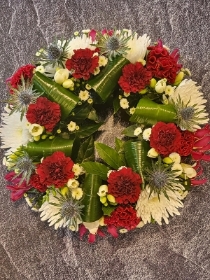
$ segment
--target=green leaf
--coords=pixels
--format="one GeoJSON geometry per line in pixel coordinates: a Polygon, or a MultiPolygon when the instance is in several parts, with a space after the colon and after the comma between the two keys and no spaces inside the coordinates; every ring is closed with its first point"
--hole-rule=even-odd
{"type": "Polygon", "coordinates": [[[78,153],[78,156],[76,162],[81,163],[87,161],[94,161],[94,142],[93,137],[88,137],[80,146],[78,153]]]}
{"type": "Polygon", "coordinates": [[[124,143],[126,143],[122,140],[118,138],[115,138],[115,150],[118,152],[120,152],[124,150],[124,143]]]}
{"type": "Polygon", "coordinates": [[[134,113],[130,118],[131,123],[132,122],[139,123],[143,121],[141,120],[148,120],[147,123],[162,121],[167,123],[171,122],[175,123],[176,121],[176,112],[174,106],[173,106],[169,104],[168,105],[158,104],[146,98],[142,98],[138,103],[134,113]]]}
{"type": "Polygon", "coordinates": [[[43,92],[46,97],[50,100],[59,104],[61,109],[61,119],[63,120],[67,118],[70,112],[74,109],[77,104],[79,100],[80,99],[68,90],[64,88],[60,85],[56,83],[51,79],[49,78],[37,71],[34,75],[33,77],[33,81],[35,89],[42,93],[43,92]]]}
{"type": "Polygon", "coordinates": [[[115,169],[119,169],[118,168],[125,165],[124,161],[121,158],[117,152],[112,148],[102,143],[99,143],[95,142],[95,146],[98,153],[101,159],[102,159],[111,167],[115,169]]]}
{"type": "Polygon", "coordinates": [[[84,162],[81,164],[83,168],[84,168],[87,173],[95,174],[96,175],[100,176],[103,180],[107,180],[107,174],[109,170],[109,168],[103,164],[102,163],[94,162],[84,162]]]}
{"type": "Polygon", "coordinates": [[[96,110],[93,108],[92,108],[88,116],[88,119],[93,120],[93,121],[98,122],[98,116],[96,110]]]}
{"type": "Polygon", "coordinates": [[[95,124],[85,124],[80,126],[78,131],[76,133],[77,137],[82,138],[88,137],[98,130],[98,128],[103,124],[99,123],[97,124],[93,123],[95,124]]]}
{"type": "Polygon", "coordinates": [[[93,222],[99,220],[102,216],[103,214],[102,209],[102,205],[100,201],[100,197],[97,194],[98,190],[102,183],[100,176],[93,174],[86,174],[83,185],[83,206],[84,204],[83,213],[83,221],[86,222],[93,222]]]}
{"type": "Polygon", "coordinates": [[[147,156],[148,150],[149,152],[150,147],[149,143],[146,141],[142,140],[142,141],[133,142],[131,141],[127,141],[124,146],[125,154],[126,161],[128,166],[131,167],[134,172],[138,173],[141,177],[143,182],[142,186],[144,187],[145,185],[144,175],[144,171],[146,168],[150,168],[152,164],[151,160],[152,159],[147,156]]]}
{"type": "Polygon", "coordinates": [[[71,121],[83,120],[87,118],[90,113],[91,109],[92,109],[92,105],[87,103],[82,103],[84,104],[78,105],[76,106],[72,112],[70,118],[71,116],[71,121]]]}
{"type": "Polygon", "coordinates": [[[102,210],[104,214],[104,215],[111,216],[111,213],[115,210],[117,206],[102,206],[102,210]]]}
{"type": "Polygon", "coordinates": [[[116,114],[120,108],[120,106],[119,97],[115,97],[117,98],[114,98],[113,102],[114,114],[116,114]]]}
{"type": "Polygon", "coordinates": [[[95,91],[101,98],[104,101],[106,101],[110,95],[111,95],[115,88],[118,84],[118,81],[120,77],[122,72],[122,68],[127,64],[130,62],[122,56],[117,56],[116,58],[111,61],[109,60],[106,66],[102,69],[100,73],[88,81],[88,83],[95,91]]]}
{"type": "Polygon", "coordinates": [[[65,139],[58,137],[53,138],[55,139],[49,140],[51,139],[41,140],[37,142],[29,142],[25,148],[26,152],[30,155],[29,156],[40,159],[40,158],[48,156],[57,151],[61,151],[65,153],[66,156],[71,157],[73,149],[75,149],[74,153],[77,153],[78,145],[77,147],[76,142],[75,140],[65,139]]]}
{"type": "Polygon", "coordinates": [[[134,132],[137,127],[139,127],[139,125],[137,124],[133,124],[135,125],[132,125],[124,129],[122,132],[125,136],[132,137],[138,137],[134,135],[134,132]]]}

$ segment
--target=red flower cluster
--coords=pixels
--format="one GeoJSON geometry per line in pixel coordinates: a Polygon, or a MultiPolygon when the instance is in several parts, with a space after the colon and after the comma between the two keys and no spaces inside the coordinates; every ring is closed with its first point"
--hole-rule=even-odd
{"type": "Polygon", "coordinates": [[[131,168],[128,168],[124,167],[121,169],[116,171],[112,171],[109,176],[108,180],[108,193],[114,196],[116,200],[117,203],[123,204],[134,203],[138,200],[140,192],[140,185],[142,182],[142,180],[139,174],[133,172],[131,168]]]}
{"type": "Polygon", "coordinates": [[[48,185],[41,183],[40,178],[38,174],[33,174],[30,178],[29,185],[36,189],[40,192],[44,192],[47,190],[47,186],[48,185]]]}
{"type": "Polygon", "coordinates": [[[77,79],[84,78],[82,79],[87,80],[90,78],[90,74],[93,74],[96,67],[98,67],[99,63],[98,64],[99,59],[98,55],[96,55],[94,56],[95,51],[89,50],[91,49],[85,48],[87,49],[82,49],[74,50],[74,53],[72,57],[66,61],[66,67],[68,70],[72,70],[75,72],[72,74],[74,78],[79,78],[77,79]]]}
{"type": "MultiPolygon", "coordinates": [[[[24,66],[23,66],[19,68],[18,69],[11,77],[7,79],[7,81],[10,87],[16,89],[21,83],[21,77],[22,75],[25,80],[31,80],[33,76],[33,71],[35,67],[34,65],[29,64],[24,66]]],[[[10,89],[10,93],[13,93],[13,91],[14,90],[10,89]]]]}
{"type": "Polygon", "coordinates": [[[12,201],[16,201],[23,197],[25,192],[32,188],[29,183],[28,185],[25,180],[20,184],[22,178],[20,177],[22,176],[14,177],[17,175],[14,171],[10,172],[5,175],[5,178],[8,182],[9,180],[10,185],[8,185],[5,187],[11,191],[10,197],[12,201]]]}
{"type": "Polygon", "coordinates": [[[123,69],[122,70],[123,75],[120,78],[118,83],[123,90],[124,91],[128,93],[132,92],[135,93],[140,91],[146,87],[149,84],[152,77],[152,75],[150,71],[149,71],[145,68],[143,66],[140,62],[136,62],[135,64],[131,64],[125,65],[123,69]]]}
{"type": "Polygon", "coordinates": [[[208,123],[206,126],[201,129],[198,130],[194,133],[195,141],[192,153],[191,154],[193,159],[195,160],[199,160],[210,161],[210,156],[209,152],[210,148],[210,126],[208,123]]]}
{"type": "Polygon", "coordinates": [[[74,177],[74,173],[72,170],[74,163],[71,159],[70,157],[66,157],[64,153],[60,151],[56,151],[58,152],[54,152],[51,156],[46,157],[42,162],[42,163],[38,165],[37,169],[37,173],[39,176],[41,184],[44,184],[48,186],[54,185],[57,188],[63,187],[67,182],[68,180],[73,178],[74,177]]]}
{"type": "Polygon", "coordinates": [[[128,205],[129,206],[118,206],[111,214],[111,216],[105,216],[104,219],[104,223],[108,225],[108,226],[111,225],[117,227],[122,227],[127,229],[128,230],[134,229],[138,225],[141,220],[141,219],[137,217],[136,212],[136,211],[132,206],[128,205]]]}
{"type": "Polygon", "coordinates": [[[177,49],[174,50],[171,54],[164,48],[161,40],[159,40],[157,45],[148,47],[148,51],[149,49],[150,51],[147,57],[147,61],[146,65],[147,69],[151,71],[153,76],[157,78],[166,78],[168,82],[173,83],[174,83],[177,73],[180,69],[181,69],[182,65],[177,63],[179,58],[179,54],[177,49]]]}
{"type": "Polygon", "coordinates": [[[167,123],[159,122],[152,128],[150,139],[150,146],[155,149],[158,153],[164,156],[168,156],[169,154],[173,152],[177,152],[180,148],[181,142],[181,133],[178,129],[175,124],[171,123],[165,124],[167,123]]]}
{"type": "Polygon", "coordinates": [[[47,131],[51,132],[60,119],[61,113],[59,104],[52,102],[46,98],[44,97],[39,97],[34,104],[30,104],[27,111],[26,116],[27,120],[31,123],[33,124],[35,123],[45,127],[47,131]]]}
{"type": "Polygon", "coordinates": [[[193,149],[194,143],[195,142],[194,135],[192,132],[185,130],[187,131],[182,131],[181,134],[181,140],[179,149],[177,151],[180,155],[181,156],[186,156],[190,155],[193,149]]]}

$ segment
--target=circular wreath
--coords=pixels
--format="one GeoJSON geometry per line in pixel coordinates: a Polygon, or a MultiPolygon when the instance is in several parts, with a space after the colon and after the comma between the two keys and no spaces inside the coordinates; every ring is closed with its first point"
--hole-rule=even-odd
{"type": "Polygon", "coordinates": [[[171,51],[159,40],[153,46],[147,34],[141,36],[130,30],[122,30],[86,30],[75,32],[73,38],[66,40],[57,40],[37,52],[34,64],[23,65],[6,81],[9,93],[8,102],[2,115],[0,134],[5,152],[4,163],[9,171],[4,178],[8,181],[7,189],[11,190],[11,200],[16,201],[24,197],[32,210],[39,211],[41,220],[47,221],[57,229],[63,227],[73,231],[79,231],[80,238],[88,231],[90,243],[94,241],[97,233],[103,237],[106,231],[116,238],[121,233],[155,222],[161,225],[163,220],[168,225],[170,215],[179,215],[178,209],[183,206],[183,201],[193,186],[207,183],[202,174],[201,160],[210,161],[208,152],[210,135],[209,119],[205,107],[206,100],[194,81],[189,78],[191,72],[179,63],[179,53],[177,49],[171,51]],[[116,138],[114,148],[97,141],[98,131],[104,120],[104,115],[110,110],[116,115],[123,117],[127,124],[123,129],[121,138],[116,138]]]}

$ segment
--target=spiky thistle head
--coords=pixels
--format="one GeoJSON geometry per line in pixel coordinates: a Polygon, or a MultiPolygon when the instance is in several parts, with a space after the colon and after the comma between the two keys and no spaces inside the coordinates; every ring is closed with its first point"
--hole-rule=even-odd
{"type": "Polygon", "coordinates": [[[203,108],[199,108],[198,104],[189,104],[192,103],[190,99],[189,100],[187,104],[184,104],[184,103],[179,96],[176,103],[174,101],[175,110],[176,108],[177,118],[177,123],[179,127],[183,130],[187,130],[193,132],[197,129],[199,128],[199,123],[200,125],[203,121],[205,123],[208,118],[207,119],[208,114],[206,112],[203,108]]]}
{"type": "Polygon", "coordinates": [[[15,171],[16,175],[15,177],[21,176],[22,180],[21,178],[20,185],[25,179],[28,184],[30,179],[30,178],[33,173],[34,173],[35,169],[36,168],[34,163],[33,162],[32,158],[30,158],[26,151],[23,150],[25,149],[20,149],[16,151],[16,152],[9,156],[9,160],[11,168],[10,169],[15,171]]]}
{"type": "Polygon", "coordinates": [[[12,88],[13,94],[11,94],[9,99],[8,101],[9,105],[10,103],[11,109],[10,115],[15,112],[20,112],[21,114],[21,121],[23,117],[27,110],[29,105],[36,102],[37,98],[43,94],[36,92],[37,91],[33,90],[33,86],[31,82],[28,80],[25,81],[24,77],[22,75],[21,77],[21,84],[16,88],[18,89],[12,88]]]}
{"type": "Polygon", "coordinates": [[[55,67],[55,65],[65,68],[64,62],[68,57],[69,40],[65,40],[61,39],[63,40],[54,40],[56,41],[52,43],[45,49],[41,49],[37,54],[40,63],[41,61],[43,65],[43,66],[50,65],[52,65],[52,67],[55,67]]]}
{"type": "Polygon", "coordinates": [[[97,38],[98,42],[96,45],[96,47],[100,48],[100,52],[105,55],[111,60],[117,56],[120,55],[125,55],[130,48],[127,46],[127,42],[130,40],[131,36],[127,36],[127,32],[122,31],[120,32],[116,30],[115,30],[112,35],[106,34],[102,35],[99,31],[97,34],[97,38]]]}
{"type": "Polygon", "coordinates": [[[162,192],[167,198],[167,191],[169,190],[173,191],[178,189],[177,188],[183,189],[181,188],[183,188],[181,184],[180,185],[179,180],[177,177],[177,171],[175,170],[171,170],[171,166],[165,166],[162,162],[160,156],[155,164],[153,161],[151,169],[145,169],[145,179],[147,182],[150,188],[150,194],[151,196],[152,192],[156,193],[159,197],[162,192]]]}
{"type": "Polygon", "coordinates": [[[47,191],[48,195],[48,198],[40,208],[42,220],[48,220],[50,223],[50,225],[54,225],[55,229],[59,228],[60,227],[72,227],[76,229],[78,228],[78,222],[82,222],[81,214],[82,216],[82,207],[83,209],[84,205],[82,205],[81,200],[76,200],[72,198],[71,192],[70,192],[63,194],[61,190],[59,189],[55,189],[51,188],[47,191]]]}

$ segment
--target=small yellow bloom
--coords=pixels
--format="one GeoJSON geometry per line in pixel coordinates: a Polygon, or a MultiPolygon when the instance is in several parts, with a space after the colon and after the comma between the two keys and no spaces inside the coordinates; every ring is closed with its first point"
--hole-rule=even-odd
{"type": "Polygon", "coordinates": [[[87,86],[85,86],[87,90],[90,90],[91,88],[92,87],[88,84],[85,85],[87,86]]]}
{"type": "Polygon", "coordinates": [[[101,197],[107,196],[106,195],[108,191],[108,186],[106,185],[101,185],[99,188],[99,190],[97,194],[101,197]]]}
{"type": "Polygon", "coordinates": [[[77,200],[80,200],[81,199],[83,195],[83,191],[82,188],[75,188],[77,189],[72,189],[72,197],[77,200]]]}
{"type": "Polygon", "coordinates": [[[167,85],[165,89],[165,94],[169,95],[169,96],[173,94],[174,92],[174,87],[170,86],[172,85],[167,85]]]}
{"type": "Polygon", "coordinates": [[[94,103],[93,102],[93,99],[91,98],[90,98],[86,101],[90,104],[94,103]]]}
{"type": "Polygon", "coordinates": [[[108,61],[108,59],[104,56],[99,56],[99,66],[101,67],[102,66],[106,66],[106,65],[108,61]]]}
{"type": "Polygon", "coordinates": [[[78,164],[74,164],[72,170],[74,172],[75,176],[78,176],[84,174],[85,172],[83,168],[83,167],[78,164]]]}
{"type": "Polygon", "coordinates": [[[100,68],[98,67],[97,66],[94,70],[93,74],[96,75],[100,73],[100,68]]]}
{"type": "Polygon", "coordinates": [[[76,123],[72,121],[70,121],[70,122],[67,126],[68,130],[71,132],[73,132],[76,128],[76,123]]]}
{"type": "Polygon", "coordinates": [[[129,103],[127,99],[126,98],[122,98],[121,100],[120,98],[120,106],[124,109],[128,109],[129,107],[129,103]]]}
{"type": "Polygon", "coordinates": [[[134,135],[137,136],[141,133],[142,133],[142,131],[141,127],[137,127],[134,131],[134,135]]]}
{"type": "Polygon", "coordinates": [[[35,136],[39,136],[43,133],[44,129],[44,126],[40,126],[39,124],[31,124],[29,128],[29,131],[32,136],[37,137],[35,136]]]}
{"type": "Polygon", "coordinates": [[[79,93],[79,96],[80,100],[85,101],[90,97],[88,96],[90,96],[88,91],[86,90],[82,91],[82,89],[79,93]]]}
{"type": "Polygon", "coordinates": [[[45,72],[45,68],[41,65],[40,65],[36,67],[35,70],[37,72],[44,73],[45,72]]]}
{"type": "Polygon", "coordinates": [[[132,116],[133,115],[135,111],[135,107],[131,107],[133,108],[130,108],[129,112],[132,116]]]}
{"type": "Polygon", "coordinates": [[[143,139],[147,141],[149,141],[151,133],[151,128],[148,128],[144,130],[143,133],[143,139]]]}
{"type": "Polygon", "coordinates": [[[124,96],[126,97],[130,96],[130,93],[124,92],[124,96]]]}
{"type": "Polygon", "coordinates": [[[79,187],[79,182],[75,179],[69,179],[67,183],[67,186],[72,189],[75,189],[79,187]]]}
{"type": "Polygon", "coordinates": [[[165,91],[167,79],[166,80],[165,78],[160,80],[156,83],[155,88],[156,92],[161,94],[162,93],[165,91]]]}

